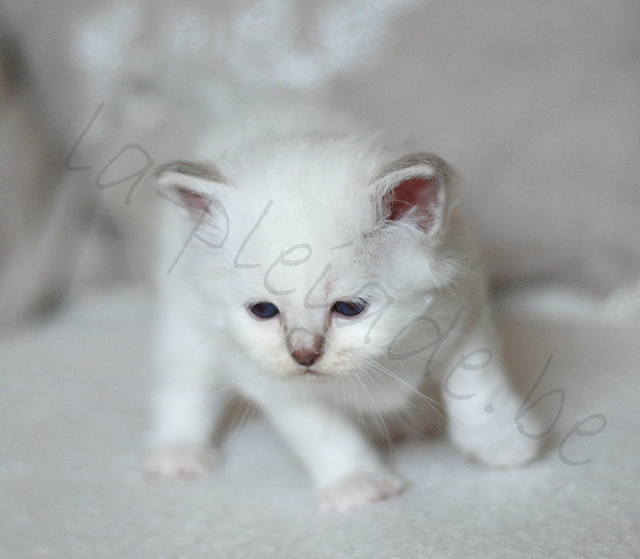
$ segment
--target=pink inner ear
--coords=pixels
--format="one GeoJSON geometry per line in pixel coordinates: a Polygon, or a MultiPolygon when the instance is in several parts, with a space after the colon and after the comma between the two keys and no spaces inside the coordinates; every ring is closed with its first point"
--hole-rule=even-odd
{"type": "Polygon", "coordinates": [[[185,206],[192,215],[193,213],[195,217],[199,217],[203,213],[208,211],[212,201],[205,197],[185,188],[179,187],[177,190],[185,206]]]}
{"type": "Polygon", "coordinates": [[[397,185],[391,194],[393,197],[389,207],[390,211],[389,219],[394,220],[398,220],[412,208],[416,208],[416,217],[421,228],[427,230],[436,224],[438,210],[440,205],[438,180],[434,178],[422,177],[415,177],[406,180],[397,185]]]}

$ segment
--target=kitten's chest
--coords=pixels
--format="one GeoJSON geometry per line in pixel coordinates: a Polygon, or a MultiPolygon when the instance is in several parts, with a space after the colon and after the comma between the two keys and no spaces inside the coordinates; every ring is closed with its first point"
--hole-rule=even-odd
{"type": "Polygon", "coordinates": [[[379,416],[405,408],[412,399],[419,395],[419,390],[425,379],[424,370],[424,363],[414,363],[413,367],[406,366],[400,371],[394,371],[382,362],[371,362],[359,371],[324,379],[313,379],[302,376],[288,379],[273,379],[260,374],[242,355],[236,355],[233,361],[236,377],[234,382],[238,389],[244,396],[268,407],[303,402],[314,402],[333,409],[338,408],[349,414],[379,416]],[[237,376],[239,370],[245,371],[241,375],[237,376]]]}

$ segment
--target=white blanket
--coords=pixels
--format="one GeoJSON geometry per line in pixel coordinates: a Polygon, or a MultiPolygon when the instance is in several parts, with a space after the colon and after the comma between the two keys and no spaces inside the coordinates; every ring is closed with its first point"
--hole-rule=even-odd
{"type": "Polygon", "coordinates": [[[640,323],[624,326],[551,322],[514,315],[500,317],[507,353],[517,383],[525,396],[538,380],[550,355],[552,363],[527,402],[542,412],[549,427],[559,415],[544,457],[526,468],[496,471],[466,461],[445,438],[405,442],[392,449],[389,457],[394,467],[412,486],[399,497],[346,516],[318,514],[306,474],[264,419],[247,418],[230,432],[224,445],[225,462],[221,469],[194,481],[153,483],[140,472],[148,420],[147,402],[152,382],[148,354],[150,323],[148,305],[133,293],[111,293],[78,303],[50,322],[35,325],[0,340],[0,559],[48,557],[64,559],[253,558],[503,558],[574,557],[631,559],[640,556],[640,415],[637,402],[640,398],[640,323]],[[558,449],[577,421],[589,420],[558,449]]]}

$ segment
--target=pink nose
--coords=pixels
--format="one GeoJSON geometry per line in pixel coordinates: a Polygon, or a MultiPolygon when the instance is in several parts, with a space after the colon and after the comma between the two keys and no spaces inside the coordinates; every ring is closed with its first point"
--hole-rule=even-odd
{"type": "Polygon", "coordinates": [[[309,367],[320,357],[320,353],[319,353],[312,349],[308,348],[296,349],[298,350],[293,351],[291,355],[298,364],[309,367]]]}

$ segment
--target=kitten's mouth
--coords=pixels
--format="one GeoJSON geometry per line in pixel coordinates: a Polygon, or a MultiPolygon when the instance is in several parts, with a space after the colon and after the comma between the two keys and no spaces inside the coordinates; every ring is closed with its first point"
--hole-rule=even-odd
{"type": "Polygon", "coordinates": [[[317,379],[328,378],[328,374],[312,369],[303,369],[300,371],[300,375],[304,376],[304,377],[312,379],[317,379]]]}

